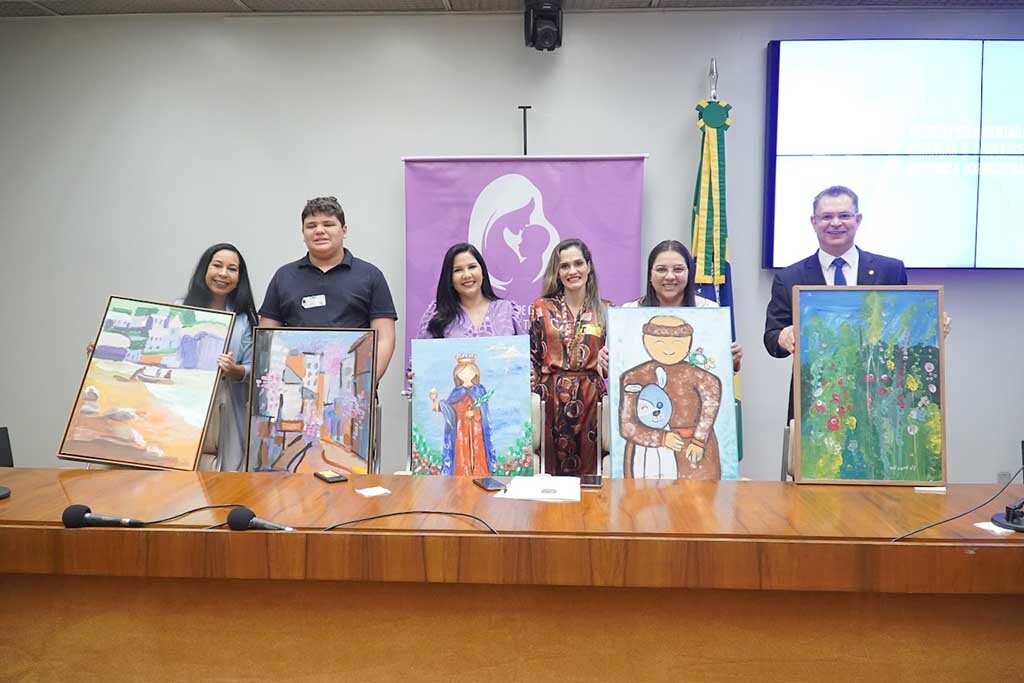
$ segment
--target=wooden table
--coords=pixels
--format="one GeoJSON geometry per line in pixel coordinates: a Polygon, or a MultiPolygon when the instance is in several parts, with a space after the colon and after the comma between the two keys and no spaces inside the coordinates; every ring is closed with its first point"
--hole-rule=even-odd
{"type": "Polygon", "coordinates": [[[864,680],[1023,680],[1024,668],[1012,647],[1024,633],[1024,536],[998,537],[972,526],[1024,494],[1017,485],[979,512],[894,545],[893,536],[972,507],[995,492],[992,486],[957,485],[941,496],[895,487],[800,486],[773,482],[610,481],[577,504],[547,504],[495,499],[463,478],[368,476],[329,486],[308,475],[121,471],[0,469],[0,482],[14,491],[0,506],[0,596],[10,624],[0,636],[0,677],[29,680],[336,680],[360,675],[371,680],[864,680]],[[62,529],[60,514],[71,503],[87,503],[95,512],[151,520],[207,504],[241,503],[261,517],[297,528],[295,533],[206,530],[226,519],[227,509],[202,512],[156,527],[141,529],[62,529]],[[485,519],[497,533],[470,519],[440,515],[395,516],[323,533],[329,524],[399,510],[457,511],[485,519]],[[365,499],[353,490],[379,484],[393,491],[389,496],[365,499]]]}

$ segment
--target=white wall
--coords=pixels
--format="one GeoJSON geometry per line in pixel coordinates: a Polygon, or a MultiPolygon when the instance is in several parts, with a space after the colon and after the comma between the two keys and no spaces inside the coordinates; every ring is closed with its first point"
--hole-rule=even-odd
{"type": "MultiPolygon", "coordinates": [[[[404,308],[404,224],[402,155],[517,154],[521,146],[519,104],[532,104],[530,150],[534,154],[647,152],[643,244],[687,236],[699,140],[693,104],[706,95],[708,59],[718,57],[721,95],[736,107],[728,137],[729,211],[740,343],[744,343],[744,476],[776,478],[790,363],[770,358],[760,342],[772,274],[760,269],[765,47],[770,39],[810,37],[1023,37],[1024,12],[722,11],[568,15],[564,48],[546,55],[523,47],[520,16],[182,17],[0,19],[0,297],[0,423],[10,426],[16,462],[28,466],[70,466],[54,456],[85,364],[84,345],[94,335],[108,293],[164,299],[180,296],[201,249],[216,241],[234,241],[246,256],[259,294],[276,267],[303,254],[298,217],[306,197],[338,194],[351,225],[348,244],[356,254],[379,265],[389,278],[399,312],[404,308]]],[[[913,282],[943,284],[955,327],[947,347],[949,475],[952,481],[994,481],[997,471],[1018,468],[1023,369],[1016,348],[1024,330],[1024,272],[918,271],[913,282]]],[[[399,396],[401,360],[396,360],[382,386],[385,415],[385,470],[398,468],[405,458],[405,416],[399,396]]],[[[841,105],[831,90],[808,94],[808,112],[841,105]]],[[[895,93],[878,107],[888,115],[911,115],[895,93]]],[[[866,206],[863,230],[873,219],[866,206]]]]}

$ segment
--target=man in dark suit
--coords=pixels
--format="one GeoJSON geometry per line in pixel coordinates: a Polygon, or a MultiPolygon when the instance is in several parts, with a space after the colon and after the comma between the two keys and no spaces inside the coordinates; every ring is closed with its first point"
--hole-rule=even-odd
{"type": "MultiPolygon", "coordinates": [[[[765,347],[772,356],[783,358],[793,353],[795,345],[792,310],[792,288],[797,285],[905,285],[909,282],[903,261],[863,251],[853,245],[856,233],[862,219],[856,193],[844,186],[832,186],[819,193],[814,199],[811,223],[819,241],[819,248],[816,253],[777,272],[774,277],[771,299],[767,307],[764,340],[765,347]]],[[[789,419],[793,418],[792,391],[791,385],[789,419]]],[[[944,333],[948,332],[948,316],[944,321],[944,333]]]]}

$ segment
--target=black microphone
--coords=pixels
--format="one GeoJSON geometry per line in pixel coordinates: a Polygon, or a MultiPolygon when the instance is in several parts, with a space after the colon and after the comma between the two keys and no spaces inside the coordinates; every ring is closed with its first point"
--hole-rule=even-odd
{"type": "Polygon", "coordinates": [[[95,527],[142,527],[145,523],[141,520],[130,518],[124,518],[92,513],[88,505],[74,504],[67,507],[62,513],[62,522],[66,528],[78,528],[90,526],[95,527]]]}
{"type": "Polygon", "coordinates": [[[255,513],[250,509],[243,506],[239,506],[230,511],[227,518],[227,524],[232,530],[241,531],[252,529],[275,531],[294,531],[293,528],[285,526],[266,520],[256,517],[255,513]]]}

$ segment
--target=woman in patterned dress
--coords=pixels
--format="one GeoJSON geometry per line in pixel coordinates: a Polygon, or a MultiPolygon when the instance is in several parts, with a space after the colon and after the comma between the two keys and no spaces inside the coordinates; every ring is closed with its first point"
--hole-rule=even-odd
{"type": "Polygon", "coordinates": [[[534,302],[531,312],[530,327],[534,390],[545,403],[545,471],[552,474],[577,476],[596,473],[597,468],[597,405],[606,393],[605,383],[598,365],[599,353],[605,343],[606,329],[605,303],[600,299],[597,278],[590,251],[580,239],[571,239],[560,242],[552,251],[545,274],[543,295],[534,302]]]}

